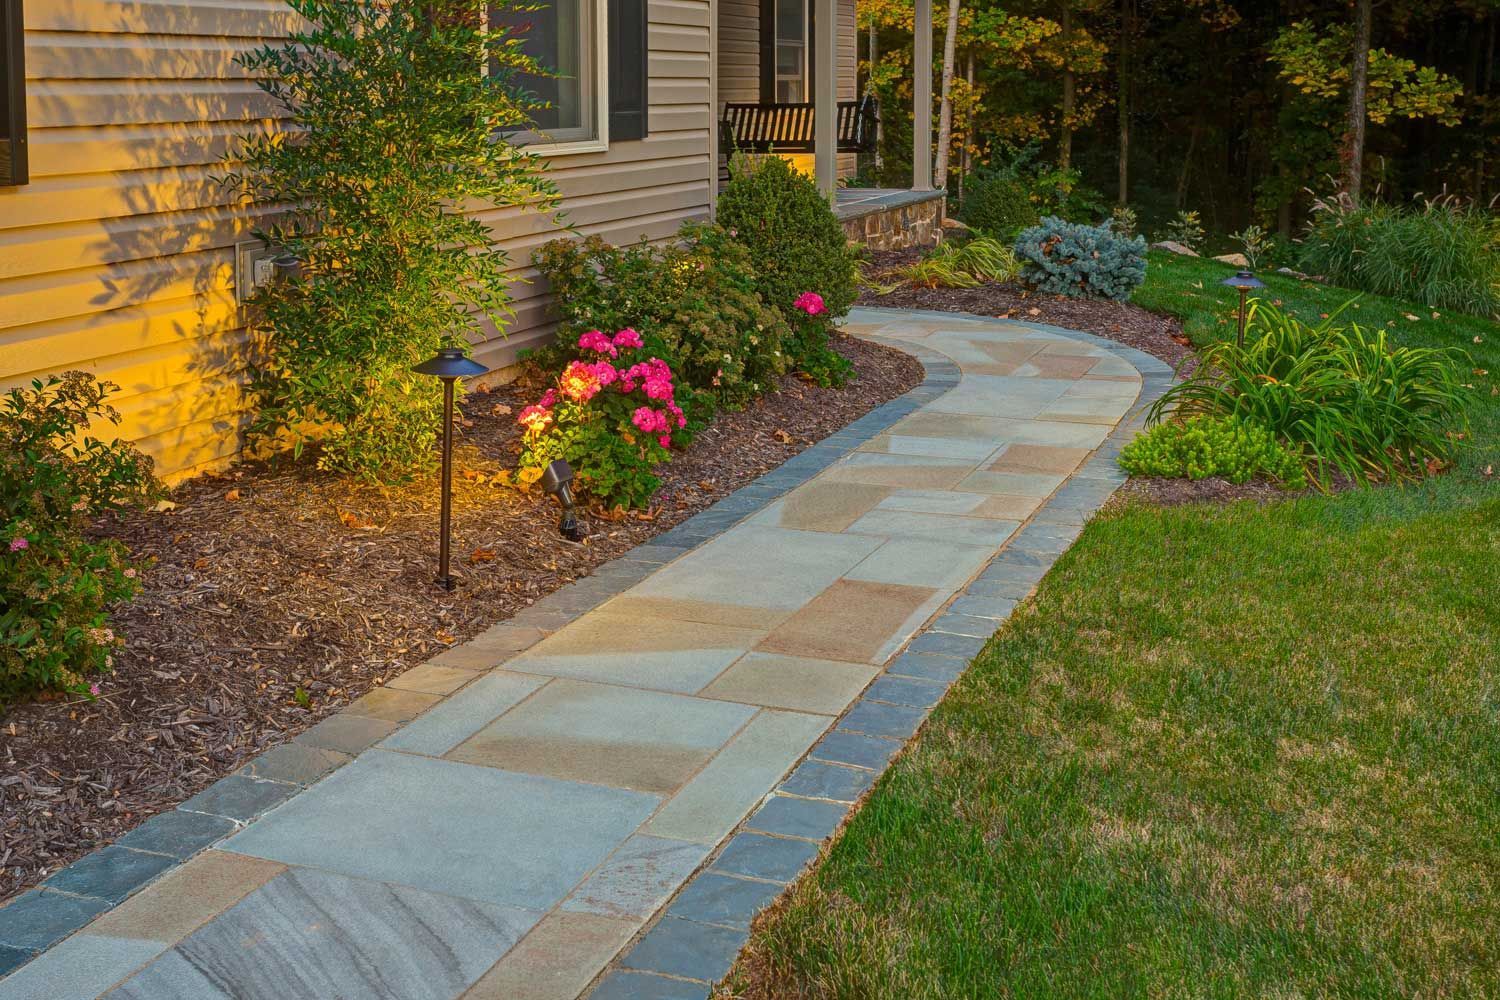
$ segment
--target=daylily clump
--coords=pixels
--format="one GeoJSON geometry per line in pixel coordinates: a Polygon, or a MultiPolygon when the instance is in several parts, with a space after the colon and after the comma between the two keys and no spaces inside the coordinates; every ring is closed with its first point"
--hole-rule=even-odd
{"type": "Polygon", "coordinates": [[[672,367],[657,357],[643,357],[644,341],[637,331],[627,327],[611,336],[594,329],[578,337],[577,345],[587,358],[571,361],[536,403],[523,409],[516,419],[525,430],[518,480],[524,483],[534,482],[549,462],[562,458],[572,463],[580,478],[596,495],[610,503],[638,506],[646,502],[659,484],[653,466],[668,459],[674,433],[687,428],[687,417],[678,400],[672,367]]]}

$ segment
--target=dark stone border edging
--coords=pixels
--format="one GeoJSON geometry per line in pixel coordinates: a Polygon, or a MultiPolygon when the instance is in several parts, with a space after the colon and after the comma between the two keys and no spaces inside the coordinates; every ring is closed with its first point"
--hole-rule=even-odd
{"type": "MultiPolygon", "coordinates": [[[[1021,600],[1025,599],[1082,531],[1085,523],[1128,478],[1116,461],[1120,450],[1140,428],[1146,407],[1162,395],[1173,381],[1172,368],[1152,355],[1096,336],[1035,323],[993,320],[1100,346],[1133,365],[1142,376],[1142,390],[1126,415],[1081,467],[1042,505],[981,572],[935,616],[886,667],[802,761],[687,883],[598,983],[590,1000],[706,1000],[713,984],[726,976],[747,940],[751,920],[786,890],[821,852],[890,763],[1021,600]]],[[[972,322],[986,318],[938,311],[889,310],[926,319],[972,322]]],[[[909,343],[874,339],[914,354],[932,371],[931,351],[909,343]]]]}

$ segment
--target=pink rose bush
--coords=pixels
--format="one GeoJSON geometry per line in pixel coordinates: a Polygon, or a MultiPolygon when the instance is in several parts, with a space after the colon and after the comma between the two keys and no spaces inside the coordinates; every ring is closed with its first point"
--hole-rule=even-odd
{"type": "Polygon", "coordinates": [[[594,329],[578,337],[577,346],[583,357],[568,363],[552,386],[532,405],[523,409],[517,418],[524,431],[518,479],[523,483],[534,482],[549,463],[560,458],[568,461],[591,491],[608,503],[642,507],[661,483],[653,468],[669,458],[674,435],[688,427],[687,415],[677,401],[677,387],[671,366],[659,358],[644,356],[644,342],[637,330],[625,328],[611,336],[594,329]]]}
{"type": "Polygon", "coordinates": [[[810,316],[818,316],[827,312],[826,304],[822,296],[815,292],[807,291],[798,296],[793,303],[794,308],[803,312],[810,316]]]}

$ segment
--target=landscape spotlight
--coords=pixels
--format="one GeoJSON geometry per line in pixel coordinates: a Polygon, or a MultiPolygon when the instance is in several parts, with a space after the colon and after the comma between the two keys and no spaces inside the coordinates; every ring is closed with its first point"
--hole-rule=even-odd
{"type": "Polygon", "coordinates": [[[450,571],[451,486],[455,392],[455,383],[458,378],[485,374],[489,369],[468,357],[461,347],[443,347],[436,356],[414,367],[416,373],[435,376],[442,380],[444,388],[444,408],[442,441],[439,574],[437,582],[447,590],[453,590],[454,584],[450,571]]]}
{"type": "Polygon", "coordinates": [[[551,463],[544,471],[539,483],[543,491],[550,495],[556,496],[562,508],[562,512],[559,523],[559,530],[563,537],[575,542],[581,541],[585,537],[585,533],[577,519],[570,484],[575,475],[567,461],[558,460],[551,463]]]}
{"type": "Polygon", "coordinates": [[[1250,270],[1241,270],[1234,275],[1223,280],[1221,284],[1238,290],[1240,298],[1239,302],[1237,346],[1243,347],[1245,338],[1247,318],[1247,295],[1251,290],[1265,288],[1264,283],[1254,276],[1250,270]]]}

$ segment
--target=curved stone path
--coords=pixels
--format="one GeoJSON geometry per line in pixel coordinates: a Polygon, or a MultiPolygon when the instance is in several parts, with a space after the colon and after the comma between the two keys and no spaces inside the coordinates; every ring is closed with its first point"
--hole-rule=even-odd
{"type": "Polygon", "coordinates": [[[1124,478],[1113,460],[1143,405],[1167,386],[1171,372],[1149,356],[1080,333],[952,314],[856,309],[846,328],[906,349],[927,364],[928,380],[708,510],[505,623],[421,666],[0,909],[0,997],[289,1000],[388,997],[404,1000],[535,1000],[704,997],[744,943],[750,918],[796,877],[976,652],[1124,478]]]}

